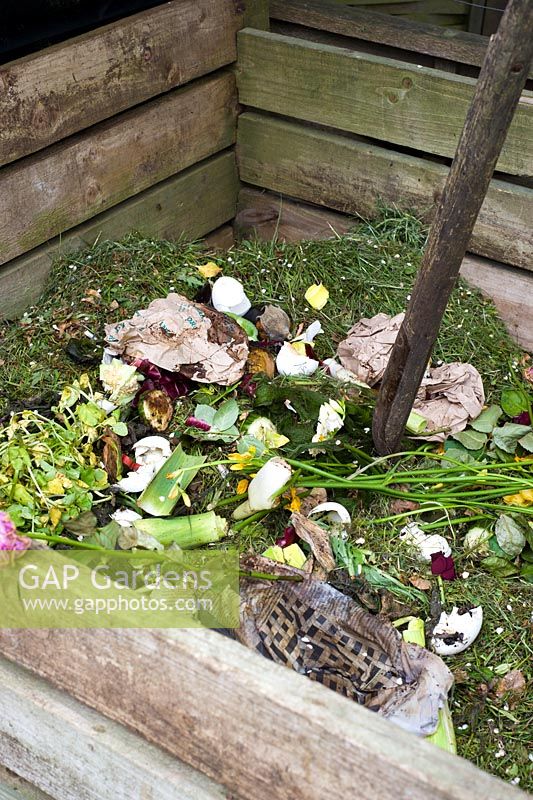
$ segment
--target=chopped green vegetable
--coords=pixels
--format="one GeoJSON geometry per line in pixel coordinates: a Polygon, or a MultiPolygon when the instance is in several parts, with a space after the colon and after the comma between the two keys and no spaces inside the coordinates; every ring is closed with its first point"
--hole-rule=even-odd
{"type": "Polygon", "coordinates": [[[152,537],[165,546],[175,544],[184,549],[190,549],[217,542],[228,534],[228,521],[211,511],[206,513],[165,519],[144,519],[135,521],[134,526],[137,530],[152,537]]]}
{"type": "Polygon", "coordinates": [[[180,497],[186,505],[190,504],[185,491],[192,481],[206,459],[206,456],[187,455],[179,444],[138,499],[137,504],[141,509],[155,517],[170,516],[180,497]]]}

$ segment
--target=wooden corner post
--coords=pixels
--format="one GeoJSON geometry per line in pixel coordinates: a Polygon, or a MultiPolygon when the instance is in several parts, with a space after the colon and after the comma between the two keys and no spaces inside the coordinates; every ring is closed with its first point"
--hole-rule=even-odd
{"type": "Polygon", "coordinates": [[[457,149],[430,233],[428,242],[406,315],[397,337],[382,383],[373,419],[373,437],[378,453],[385,454],[397,451],[404,432],[405,426],[431,353],[449,297],[456,282],[474,225],[487,191],[499,155],[528,74],[533,55],[533,0],[510,0],[497,32],[490,41],[457,149]]]}

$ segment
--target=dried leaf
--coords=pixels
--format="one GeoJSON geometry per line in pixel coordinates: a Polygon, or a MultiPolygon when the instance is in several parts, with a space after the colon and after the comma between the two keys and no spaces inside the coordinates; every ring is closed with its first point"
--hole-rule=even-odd
{"type": "Polygon", "coordinates": [[[457,669],[453,671],[454,678],[455,684],[463,684],[468,683],[469,679],[468,673],[463,669],[457,669]]]}
{"type": "Polygon", "coordinates": [[[305,516],[309,515],[310,511],[318,505],[327,501],[327,494],[326,490],[320,487],[317,487],[312,489],[308,496],[303,499],[301,505],[301,514],[305,516]]]}
{"type": "Polygon", "coordinates": [[[515,699],[525,692],[526,688],[526,683],[525,678],[521,670],[514,669],[510,671],[499,680],[494,691],[496,697],[501,698],[508,694],[515,697],[515,699]]]}
{"type": "Polygon", "coordinates": [[[114,483],[121,478],[122,472],[122,456],[120,438],[112,431],[108,428],[102,437],[103,447],[102,458],[103,464],[108,476],[109,483],[114,483]]]}
{"type": "Polygon", "coordinates": [[[409,578],[409,583],[419,590],[426,591],[430,590],[432,585],[430,581],[418,575],[410,575],[409,578]]]}
{"type": "Polygon", "coordinates": [[[292,513],[291,522],[295,527],[298,537],[310,545],[313,554],[319,564],[328,573],[335,569],[336,563],[330,543],[330,534],[313,521],[305,517],[300,513],[292,513]]]}
{"type": "Polygon", "coordinates": [[[420,504],[414,501],[398,499],[396,499],[391,502],[389,506],[389,510],[391,514],[398,514],[410,511],[414,511],[420,508],[420,504]]]}

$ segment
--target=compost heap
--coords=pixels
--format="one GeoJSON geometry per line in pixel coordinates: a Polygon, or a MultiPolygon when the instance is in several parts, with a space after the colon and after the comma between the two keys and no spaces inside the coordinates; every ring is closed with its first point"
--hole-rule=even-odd
{"type": "MultiPolygon", "coordinates": [[[[356,323],[338,347],[338,359],[319,360],[314,340],[323,333],[318,320],[295,332],[285,310],[268,304],[253,306],[238,280],[222,277],[204,287],[202,303],[174,293],[156,300],[127,320],[106,326],[107,345],[100,370],[102,390],[93,387],[86,374],[65,389],[49,415],[30,409],[12,415],[0,430],[0,550],[24,550],[30,547],[87,546],[97,550],[189,548],[213,545],[285,508],[292,514],[282,535],[260,557],[260,576],[246,568],[241,590],[241,626],[233,635],[249,647],[378,712],[419,735],[434,733],[452,681],[451,673],[436,653],[449,656],[471,645],[482,625],[482,608],[428,611],[425,593],[372,563],[371,554],[349,539],[351,518],[345,504],[329,500],[332,496],[352,505],[361,492],[399,497],[405,506],[389,520],[403,524],[402,538],[439,581],[456,579],[452,550],[444,536],[425,529],[419,509],[446,510],[444,525],[453,524],[453,514],[475,513],[482,524],[468,533],[474,546],[492,547],[498,561],[520,570],[532,543],[528,515],[533,513],[530,367],[520,390],[485,410],[482,378],[472,365],[453,363],[427,369],[407,431],[426,441],[445,441],[440,450],[421,450],[423,472],[417,473],[416,453],[379,460],[353,443],[366,441],[376,392],[402,319],[381,314],[356,323]],[[350,582],[362,581],[402,605],[407,615],[392,626],[399,613],[382,616],[363,610],[354,591],[350,598],[327,582],[340,571],[350,582]],[[193,490],[204,469],[218,476],[218,489],[207,509],[193,490]],[[409,615],[408,603],[414,599],[426,612],[432,654],[425,648],[424,621],[409,615]],[[401,487],[393,474],[401,463],[401,487]]],[[[305,294],[308,304],[319,311],[328,302],[327,288],[314,284],[305,294]]]]}

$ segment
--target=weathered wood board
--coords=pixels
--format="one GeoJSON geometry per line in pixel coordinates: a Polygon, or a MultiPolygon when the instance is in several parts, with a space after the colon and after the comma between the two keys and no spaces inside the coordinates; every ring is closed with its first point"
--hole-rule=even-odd
{"type": "Polygon", "coordinates": [[[234,61],[236,57],[235,31],[242,25],[242,14],[237,4],[223,0],[174,0],[0,67],[0,165],[15,160],[151,98],[234,61]]]}
{"type": "Polygon", "coordinates": [[[529,352],[533,353],[533,272],[528,272],[467,254],[461,268],[461,276],[484,294],[492,299],[509,331],[519,344],[529,352]]]}
{"type": "MultiPolygon", "coordinates": [[[[271,0],[270,12],[273,19],[296,24],[361,40],[380,44],[473,66],[480,66],[486,53],[487,38],[482,36],[423,23],[419,23],[381,13],[375,13],[352,6],[319,0],[271,0]]],[[[529,76],[533,77],[533,69],[529,76]]],[[[377,6],[375,11],[381,10],[377,6]]]]}
{"type": "Polygon", "coordinates": [[[278,239],[288,242],[304,240],[332,238],[346,233],[357,224],[354,220],[345,215],[294,201],[282,196],[244,186],[239,192],[237,212],[234,225],[237,237],[251,239],[256,237],[262,240],[270,241],[278,239]]]}
{"type": "MultiPolygon", "coordinates": [[[[248,106],[320,124],[440,156],[453,157],[473,93],[474,79],[376,56],[365,55],[332,46],[266,32],[246,29],[238,34],[238,85],[240,102],[248,106]]],[[[504,173],[533,176],[533,93],[526,93],[516,113],[498,163],[498,169],[504,173]]]]}
{"type": "Polygon", "coordinates": [[[128,726],[226,787],[233,797],[243,800],[345,800],[355,794],[368,800],[429,800],[464,800],[466,790],[469,800],[512,800],[526,797],[524,793],[478,770],[473,765],[403,731],[356,704],[210,630],[56,630],[0,630],[0,653],[37,673],[105,715],[128,726]]]}
{"type": "Polygon", "coordinates": [[[14,773],[1,766],[1,757],[0,759],[0,800],[53,800],[51,797],[27,782],[14,773]]]}
{"type": "MultiPolygon", "coordinates": [[[[353,218],[300,202],[267,191],[244,187],[240,190],[236,225],[237,233],[243,237],[294,242],[301,240],[333,237],[349,231],[358,222],[353,218]]],[[[528,351],[533,352],[533,308],[531,302],[533,295],[533,272],[522,270],[467,253],[461,269],[461,276],[492,299],[512,337],[528,351]]]]}
{"type": "MultiPolygon", "coordinates": [[[[16,665],[0,659],[0,762],[58,800],[177,800],[225,800],[227,794],[224,788],[116,723],[109,720],[16,665]]],[[[44,800],[42,793],[27,795],[20,786],[19,791],[4,795],[0,786],[0,799],[44,800]]]]}
{"type": "MultiPolygon", "coordinates": [[[[252,112],[240,115],[238,129],[238,159],[241,179],[245,182],[346,213],[371,217],[375,215],[378,199],[389,205],[413,209],[430,219],[443,188],[448,169],[445,165],[430,160],[403,154],[338,134],[252,112]]],[[[533,269],[533,190],[498,180],[493,180],[475,228],[469,249],[475,253],[528,269],[533,269]]]]}
{"type": "MultiPolygon", "coordinates": [[[[203,240],[207,249],[221,251],[226,251],[234,245],[235,241],[234,229],[232,224],[227,224],[221,226],[215,230],[206,235],[203,240]]],[[[233,189],[231,196],[234,204],[235,202],[235,189],[233,189]]]]}
{"type": "Polygon", "coordinates": [[[50,271],[53,259],[60,255],[94,243],[98,238],[118,239],[133,229],[151,236],[174,240],[183,234],[192,239],[202,237],[234,217],[237,199],[238,183],[234,152],[230,149],[168,179],[99,215],[46,244],[12,261],[0,269],[0,295],[2,299],[1,317],[13,318],[37,301],[50,271]]]}
{"type": "Polygon", "coordinates": [[[23,253],[231,144],[234,140],[236,107],[233,76],[225,71],[167,94],[74,136],[39,153],[2,168],[0,172],[0,265],[23,253]]]}

